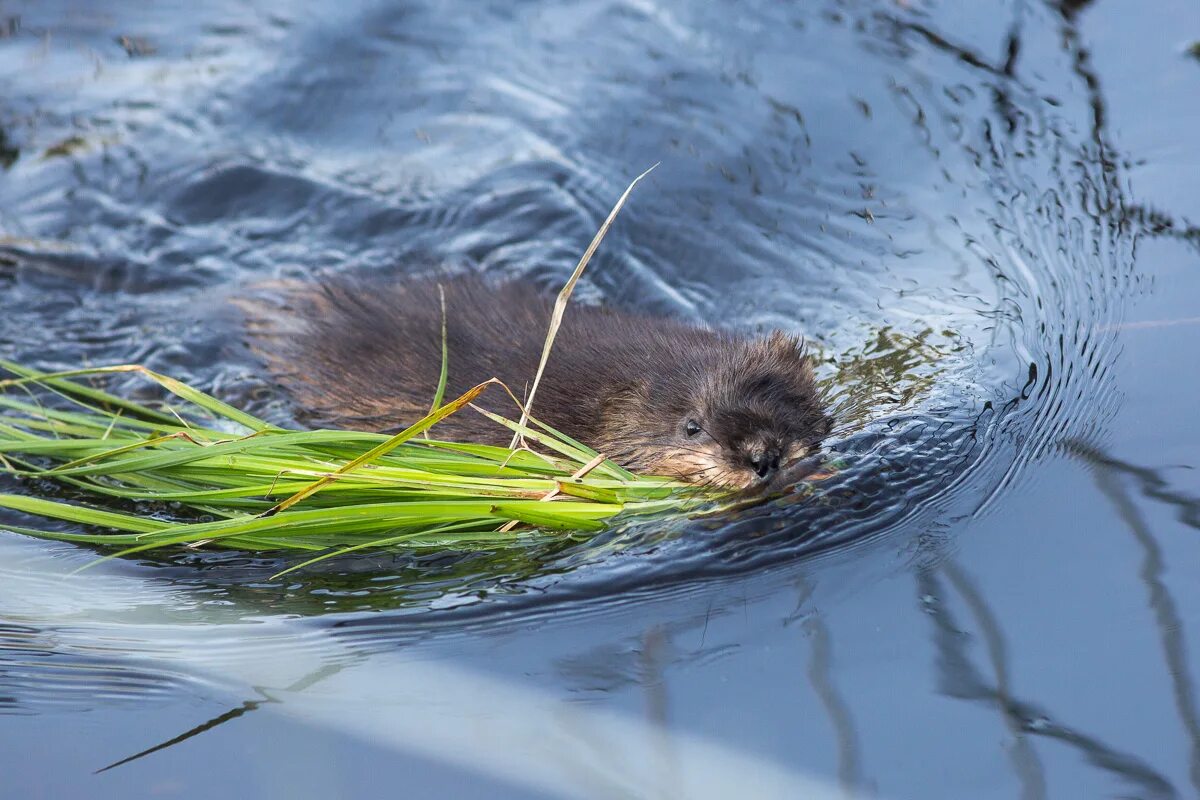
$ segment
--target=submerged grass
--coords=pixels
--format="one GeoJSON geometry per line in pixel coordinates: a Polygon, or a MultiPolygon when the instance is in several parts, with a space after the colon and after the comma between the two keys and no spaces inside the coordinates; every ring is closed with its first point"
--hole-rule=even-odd
{"type": "Polygon", "coordinates": [[[677,510],[690,500],[682,485],[665,478],[635,475],[530,417],[525,425],[477,408],[490,422],[508,427],[530,445],[519,449],[420,438],[440,420],[453,413],[471,413],[466,407],[484,391],[505,390],[496,380],[482,383],[395,435],[335,430],[297,431],[276,427],[178,381],[139,366],[119,366],[47,374],[0,359],[0,368],[10,376],[0,381],[0,471],[26,479],[47,479],[78,491],[72,501],[0,493],[0,507],[88,527],[78,532],[4,525],[9,530],[43,538],[118,547],[108,558],[169,546],[218,547],[257,551],[308,550],[316,555],[286,572],[345,552],[388,547],[487,550],[528,542],[531,536],[578,535],[600,530],[616,514],[677,510]],[[78,380],[135,372],[172,394],[172,403],[154,407],[124,399],[78,380]],[[92,496],[131,510],[102,509],[87,503],[92,496]]]}

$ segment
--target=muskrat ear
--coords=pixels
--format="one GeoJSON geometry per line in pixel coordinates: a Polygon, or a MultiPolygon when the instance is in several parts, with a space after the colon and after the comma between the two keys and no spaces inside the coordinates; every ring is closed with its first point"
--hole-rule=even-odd
{"type": "Polygon", "coordinates": [[[637,439],[644,423],[644,410],[649,394],[649,385],[645,381],[635,380],[613,387],[604,392],[600,399],[599,419],[600,423],[597,438],[599,449],[619,449],[620,443],[637,439]]]}
{"type": "Polygon", "coordinates": [[[609,388],[603,395],[600,401],[605,412],[618,412],[631,406],[644,403],[650,394],[650,387],[648,381],[640,378],[622,382],[618,385],[609,388]]]}

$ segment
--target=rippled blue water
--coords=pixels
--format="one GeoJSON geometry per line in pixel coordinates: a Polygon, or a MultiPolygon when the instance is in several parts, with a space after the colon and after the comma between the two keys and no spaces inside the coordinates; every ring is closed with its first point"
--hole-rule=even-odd
{"type": "Polygon", "coordinates": [[[278,559],[200,552],[116,563],[70,578],[95,552],[0,534],[0,775],[13,797],[365,796],[401,786],[414,796],[579,796],[1180,797],[1200,794],[1200,713],[1196,699],[1200,540],[1194,404],[1199,316],[1200,63],[1187,49],[1200,35],[1200,14],[1191,2],[976,2],[669,3],[395,3],[310,1],[279,3],[12,3],[0,5],[0,355],[48,368],[138,360],[285,423],[290,409],[245,349],[228,299],[259,280],[357,269],[396,277],[435,263],[560,285],[626,181],[656,161],[589,269],[583,297],[750,331],[777,327],[806,335],[821,352],[823,381],[841,426],[830,448],[847,466],[812,498],[711,521],[631,524],[587,545],[486,558],[361,556],[271,581],[278,559]]]}

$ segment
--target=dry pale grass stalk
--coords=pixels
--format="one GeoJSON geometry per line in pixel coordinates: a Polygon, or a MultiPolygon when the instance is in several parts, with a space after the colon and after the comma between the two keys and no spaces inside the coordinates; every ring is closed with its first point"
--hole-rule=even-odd
{"type": "MultiPolygon", "coordinates": [[[[524,426],[528,421],[536,392],[542,376],[563,316],[576,284],[628,198],[637,184],[658,166],[657,163],[633,179],[622,194],[593,238],[556,300],[539,364],[520,417],[519,425],[524,426]]],[[[516,448],[522,437],[519,432],[513,439],[509,448],[516,448]]]]}

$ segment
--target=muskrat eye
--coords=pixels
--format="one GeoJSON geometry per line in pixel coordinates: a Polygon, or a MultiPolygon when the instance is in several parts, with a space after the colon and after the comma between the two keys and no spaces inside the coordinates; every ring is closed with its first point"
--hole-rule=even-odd
{"type": "Polygon", "coordinates": [[[687,420],[685,427],[685,432],[688,437],[695,437],[702,429],[699,423],[695,420],[687,420]]]}

